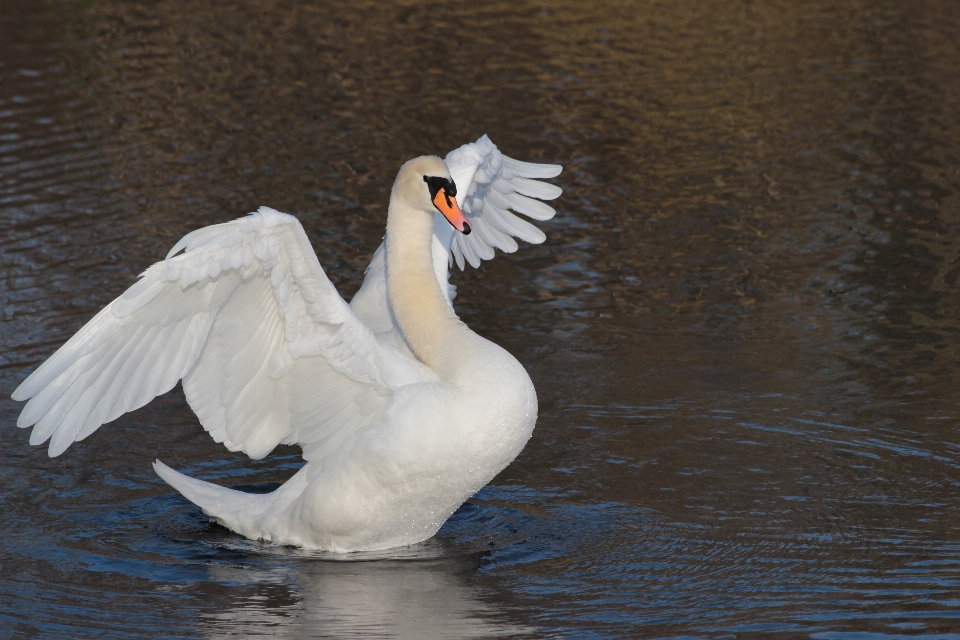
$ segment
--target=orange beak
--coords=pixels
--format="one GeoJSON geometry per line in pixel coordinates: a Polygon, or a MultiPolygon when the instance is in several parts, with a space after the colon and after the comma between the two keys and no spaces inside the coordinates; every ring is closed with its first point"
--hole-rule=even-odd
{"type": "Polygon", "coordinates": [[[437,192],[433,200],[434,205],[445,217],[451,224],[456,229],[465,235],[469,235],[472,229],[470,224],[457,203],[455,199],[448,196],[445,188],[440,188],[437,192]]]}

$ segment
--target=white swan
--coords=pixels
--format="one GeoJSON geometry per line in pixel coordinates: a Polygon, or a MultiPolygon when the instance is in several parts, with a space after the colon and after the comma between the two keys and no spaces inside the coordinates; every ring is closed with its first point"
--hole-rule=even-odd
{"type": "Polygon", "coordinates": [[[545,219],[554,210],[521,194],[547,198],[559,196],[559,188],[522,177],[552,177],[560,167],[519,163],[503,157],[485,137],[448,155],[447,164],[435,157],[421,157],[402,166],[391,193],[385,243],[376,253],[352,308],[342,300],[324,273],[297,219],[267,208],[236,221],[200,229],[180,240],[165,260],[150,267],[136,284],[106,307],[20,385],[12,397],[28,400],[17,425],[32,428],[31,445],[50,440],[49,453],[54,457],[104,424],[171,389],[180,378],[189,404],[215,440],[258,459],[281,443],[301,445],[307,464],[272,494],[248,494],[193,479],[155,462],[156,473],[215,520],[248,538],[332,551],[379,550],[419,542],[433,535],[458,506],[513,460],[531,435],[537,415],[536,393],[523,367],[506,351],[473,333],[454,313],[447,278],[447,260],[478,262],[493,255],[491,245],[515,251],[511,233],[542,242],[542,233],[505,210],[509,207],[545,219]],[[437,210],[450,222],[440,229],[433,222],[437,210]],[[451,173],[467,187],[458,192],[451,173]]]}

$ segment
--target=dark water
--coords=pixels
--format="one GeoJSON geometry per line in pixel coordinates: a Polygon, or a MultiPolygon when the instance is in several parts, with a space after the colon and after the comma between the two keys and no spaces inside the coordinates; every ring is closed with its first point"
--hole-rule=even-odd
{"type": "Polygon", "coordinates": [[[819,638],[946,637],[960,634],[960,293],[960,5],[952,1],[666,2],[335,3],[160,1],[0,2],[0,396],[0,428],[4,437],[0,482],[0,636],[581,637],[808,635],[819,638]],[[398,166],[411,156],[446,152],[485,133],[513,157],[564,164],[557,219],[543,225],[549,240],[456,276],[459,314],[478,331],[510,349],[530,371],[542,403],[536,433],[518,460],[456,514],[432,542],[356,563],[244,541],[207,521],[152,473],[153,458],[207,480],[266,491],[300,465],[297,449],[283,447],[264,461],[250,461],[211,442],[176,390],[51,459],[14,426],[20,407],[8,395],[33,368],[188,231],[268,205],[300,217],[329,275],[349,298],[382,235],[389,189],[398,166]]]}

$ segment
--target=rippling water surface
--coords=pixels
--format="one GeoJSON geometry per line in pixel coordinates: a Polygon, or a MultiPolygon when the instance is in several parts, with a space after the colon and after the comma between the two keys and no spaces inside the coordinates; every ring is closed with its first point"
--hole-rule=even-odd
{"type": "Polygon", "coordinates": [[[946,636],[960,632],[960,293],[960,8],[949,0],[574,2],[323,3],[93,0],[49,3],[0,0],[0,396],[3,453],[0,474],[0,636],[577,637],[808,635],[819,638],[946,636]],[[485,133],[514,158],[563,164],[557,219],[542,225],[549,240],[456,275],[458,312],[475,330],[508,348],[530,371],[542,403],[536,432],[519,459],[454,515],[434,540],[384,556],[347,559],[248,542],[213,524],[152,474],[154,457],[206,480],[266,492],[301,465],[297,449],[283,447],[261,462],[228,452],[202,431],[178,388],[51,459],[14,425],[21,406],[8,396],[28,373],[189,230],[234,218],[265,204],[299,216],[333,282],[349,298],[383,232],[390,185],[401,162],[418,154],[446,152],[485,133]]]}

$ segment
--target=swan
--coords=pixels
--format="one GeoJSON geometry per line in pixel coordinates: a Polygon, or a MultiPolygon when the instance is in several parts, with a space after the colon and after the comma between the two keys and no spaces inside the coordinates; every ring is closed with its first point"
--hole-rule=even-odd
{"type": "Polygon", "coordinates": [[[179,241],[164,260],[148,268],[134,285],[103,309],[22,383],[12,397],[27,401],[17,425],[32,428],[30,444],[49,442],[48,453],[53,458],[123,413],[137,409],[182,381],[185,396],[203,426],[218,443],[259,459],[279,444],[299,444],[306,465],[271,494],[250,494],[188,477],[155,460],[157,475],[218,523],[250,539],[334,552],[377,551],[419,542],[433,536],[452,513],[516,457],[530,437],[537,418],[537,394],[524,368],[507,351],[474,333],[457,316],[451,303],[456,291],[448,282],[449,266],[493,258],[493,248],[516,251],[515,237],[542,243],[544,233],[507,209],[538,219],[552,218],[553,209],[537,199],[557,198],[561,189],[534,179],[559,175],[560,167],[519,162],[504,156],[486,136],[447,155],[446,160],[424,155],[401,167],[391,191],[385,240],[374,255],[360,290],[348,306],[328,280],[298,219],[266,207],[237,220],[196,230],[179,241]]]}

